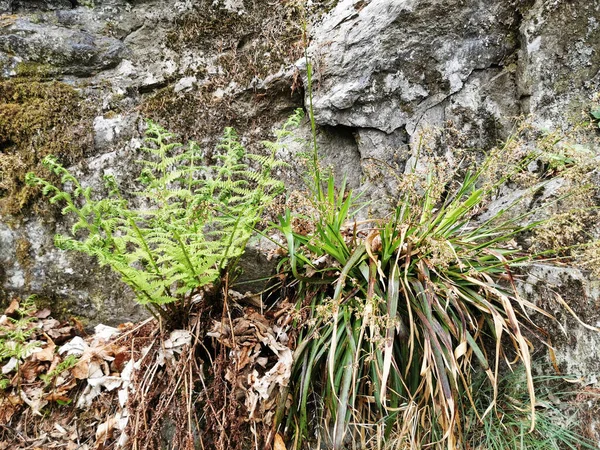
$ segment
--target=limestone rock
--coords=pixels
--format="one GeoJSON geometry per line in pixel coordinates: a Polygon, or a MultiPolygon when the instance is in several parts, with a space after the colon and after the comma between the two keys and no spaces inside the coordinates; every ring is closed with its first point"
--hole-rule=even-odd
{"type": "Polygon", "coordinates": [[[600,89],[600,50],[598,46],[600,39],[600,3],[577,0],[571,1],[543,2],[537,1],[533,7],[525,13],[521,29],[522,43],[519,53],[519,93],[524,113],[533,113],[537,118],[537,125],[543,128],[550,128],[567,122],[581,116],[581,110],[600,89]]]}
{"type": "Polygon", "coordinates": [[[0,50],[11,55],[20,63],[26,66],[35,64],[46,66],[51,73],[70,74],[81,76],[90,75],[99,70],[114,67],[120,62],[126,52],[123,43],[115,38],[96,36],[89,33],[57,26],[39,25],[25,19],[17,19],[12,25],[0,29],[0,50]]]}
{"type": "Polygon", "coordinates": [[[314,41],[310,50],[314,62],[315,84],[314,108],[317,120],[323,124],[377,129],[389,133],[405,125],[411,134],[424,113],[459,91],[476,72],[501,65],[518,47],[518,13],[513,2],[446,1],[441,4],[435,1],[419,0],[392,2],[385,0],[374,0],[367,2],[345,0],[338,3],[335,9],[313,33],[314,41]]]}

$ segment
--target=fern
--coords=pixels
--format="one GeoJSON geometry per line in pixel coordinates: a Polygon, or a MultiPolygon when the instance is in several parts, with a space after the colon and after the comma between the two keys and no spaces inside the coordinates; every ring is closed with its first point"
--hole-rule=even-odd
{"type": "Polygon", "coordinates": [[[136,210],[119,190],[117,181],[112,177],[105,177],[106,197],[98,198],[52,156],[45,158],[44,165],[61,178],[61,186],[56,186],[32,173],[27,174],[27,183],[40,186],[51,202],[62,205],[62,213],[75,218],[69,235],[57,235],[54,243],[61,249],[82,252],[95,257],[101,265],[107,265],[120,274],[123,281],[132,287],[139,303],[145,305],[153,312],[167,318],[180,313],[196,293],[209,286],[217,287],[223,275],[237,262],[265,208],[284,190],[284,185],[273,177],[274,170],[286,164],[275,157],[291,127],[298,122],[301,116],[298,112],[277,133],[277,141],[264,143],[269,152],[267,156],[248,154],[241,144],[235,130],[227,128],[218,146],[213,167],[206,165],[199,146],[194,141],[185,146],[174,141],[174,135],[148,120],[143,156],[138,162],[141,167],[139,179],[140,191],[132,193],[149,207],[136,210]]]}
{"type": "Polygon", "coordinates": [[[36,348],[40,346],[40,342],[31,340],[30,337],[36,332],[36,328],[30,324],[36,319],[32,316],[35,311],[35,297],[32,296],[27,299],[17,308],[16,312],[17,318],[6,317],[6,321],[9,326],[0,326],[0,363],[7,359],[15,358],[17,362],[17,369],[23,359],[30,355],[36,348]]]}

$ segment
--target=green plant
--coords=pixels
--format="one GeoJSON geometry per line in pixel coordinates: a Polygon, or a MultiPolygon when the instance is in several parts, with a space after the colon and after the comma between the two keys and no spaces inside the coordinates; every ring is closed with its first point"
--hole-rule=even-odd
{"type": "Polygon", "coordinates": [[[600,127],[600,108],[595,108],[590,111],[590,115],[591,115],[598,126],[600,127]]]}
{"type": "MultiPolygon", "coordinates": [[[[104,179],[108,195],[99,199],[53,157],[44,158],[44,165],[61,178],[62,187],[58,187],[32,173],[27,176],[28,183],[41,186],[44,194],[50,196],[50,202],[64,204],[63,213],[75,218],[70,235],[56,235],[55,242],[60,249],[79,251],[95,257],[103,265],[108,265],[122,276],[123,281],[132,287],[139,301],[153,312],[171,320],[183,313],[197,294],[210,295],[217,293],[223,275],[240,257],[263,211],[283,189],[283,184],[273,178],[273,170],[285,164],[274,157],[279,143],[267,143],[271,154],[264,156],[247,153],[232,128],[226,128],[212,166],[205,165],[198,145],[192,141],[185,147],[174,141],[174,136],[153,122],[147,121],[145,158],[139,161],[142,167],[139,181],[144,189],[134,194],[144,202],[145,208],[135,208],[120,191],[114,178],[108,175],[104,179]],[[257,168],[253,169],[247,161],[251,161],[257,168]]],[[[283,137],[293,122],[292,118],[277,135],[283,137]]]]}
{"type": "Polygon", "coordinates": [[[55,369],[45,374],[40,375],[39,379],[40,378],[45,384],[47,386],[52,383],[53,380],[63,372],[68,370],[74,367],[78,363],[79,359],[76,355],[67,355],[65,359],[58,364],[55,369]]]}
{"type": "MultiPolygon", "coordinates": [[[[526,406],[529,401],[529,395],[525,386],[523,369],[503,374],[499,382],[496,395],[481,378],[473,380],[474,388],[477,392],[475,399],[475,409],[465,408],[464,432],[465,440],[464,445],[468,448],[482,448],[491,450],[520,449],[526,450],[543,449],[597,449],[596,445],[576,432],[577,420],[577,411],[567,414],[569,398],[573,398],[573,392],[563,391],[559,386],[565,378],[558,376],[535,376],[534,381],[538,395],[536,403],[536,430],[529,432],[530,413],[526,406]],[[485,410],[495,394],[497,397],[496,406],[489,414],[484,415],[485,410]]],[[[468,405],[466,398],[462,405],[468,405]]]]}
{"type": "MultiPolygon", "coordinates": [[[[389,218],[358,221],[354,216],[358,208],[353,193],[336,184],[332,175],[324,177],[319,166],[316,142],[313,138],[312,184],[310,188],[314,197],[314,231],[308,234],[295,230],[295,216],[288,210],[277,227],[287,240],[287,258],[281,266],[295,288],[299,333],[289,389],[284,393],[275,418],[299,448],[311,429],[333,449],[345,448],[348,440],[363,448],[376,447],[393,436],[398,448],[432,446],[458,449],[463,438],[465,415],[459,403],[465,399],[480,419],[492,413],[497,404],[501,365],[523,364],[528,402],[527,431],[535,430],[536,406],[528,334],[537,331],[529,313],[549,314],[522,298],[515,287],[515,274],[535,260],[552,258],[556,249],[541,252],[522,247],[515,241],[552,218],[537,218],[541,208],[519,208],[522,202],[543,190],[545,182],[537,183],[524,195],[482,220],[479,216],[503,185],[522,176],[529,163],[540,156],[523,153],[511,162],[505,158],[513,139],[486,157],[484,161],[466,168],[459,167],[444,176],[427,157],[422,157],[428,168],[425,174],[412,173],[404,181],[405,190],[389,218]],[[475,404],[477,395],[471,376],[481,371],[492,394],[481,415],[475,404]],[[291,395],[293,408],[285,409],[291,395]]],[[[311,63],[307,63],[309,102],[311,98],[311,63]]],[[[559,195],[543,206],[565,199],[559,195]]],[[[311,124],[315,138],[315,120],[310,111],[311,124]]]]}
{"type": "Polygon", "coordinates": [[[10,326],[0,326],[0,361],[13,358],[16,360],[16,364],[17,371],[21,361],[32,353],[32,351],[39,347],[41,342],[28,339],[36,332],[35,327],[30,324],[37,319],[31,315],[36,311],[35,302],[35,297],[31,296],[20,304],[18,308],[15,310],[16,318],[9,317],[5,318],[10,326]]]}

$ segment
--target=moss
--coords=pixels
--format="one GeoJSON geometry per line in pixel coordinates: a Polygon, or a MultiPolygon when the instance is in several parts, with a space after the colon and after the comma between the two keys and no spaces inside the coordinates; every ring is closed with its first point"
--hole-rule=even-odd
{"type": "Polygon", "coordinates": [[[17,261],[21,267],[25,269],[31,266],[30,254],[31,248],[31,243],[26,239],[22,237],[18,239],[17,238],[15,252],[16,250],[16,257],[17,261]]]}
{"type": "Polygon", "coordinates": [[[209,135],[216,135],[221,133],[226,123],[231,125],[238,128],[239,124],[235,119],[235,112],[228,101],[219,106],[208,89],[204,87],[198,91],[182,93],[174,93],[172,87],[167,87],[158,91],[144,101],[140,107],[142,115],[158,122],[163,126],[176,133],[184,140],[194,139],[199,140],[209,135]]]}
{"type": "Polygon", "coordinates": [[[211,0],[202,0],[195,10],[182,17],[168,37],[169,46],[177,51],[198,47],[210,53],[220,54],[218,63],[223,71],[223,78],[227,85],[231,80],[241,85],[246,85],[254,78],[263,79],[270,74],[278,72],[282,66],[295,62],[302,54],[302,17],[304,13],[298,2],[270,2],[266,0],[259,0],[252,2],[245,2],[245,14],[228,11],[211,0]]]}
{"type": "Polygon", "coordinates": [[[47,78],[53,75],[55,71],[54,67],[48,64],[43,64],[32,62],[19,62],[15,67],[15,72],[17,77],[34,78],[38,79],[42,79],[47,78]]]}
{"type": "Polygon", "coordinates": [[[102,116],[106,119],[112,119],[118,116],[118,113],[115,111],[112,110],[107,112],[102,116]]]}
{"type": "Polygon", "coordinates": [[[39,310],[48,309],[52,311],[52,316],[59,320],[65,320],[72,316],[71,305],[67,299],[56,296],[49,297],[44,295],[35,295],[34,300],[36,307],[39,310]]]}
{"type": "Polygon", "coordinates": [[[27,172],[32,171],[48,176],[41,166],[42,159],[49,154],[54,154],[67,166],[82,157],[86,148],[92,143],[92,115],[75,89],[64,83],[53,81],[33,81],[29,79],[15,79],[0,82],[0,213],[17,214],[32,201],[38,191],[24,184],[24,177],[27,172]]]}
{"type": "Polygon", "coordinates": [[[253,134],[252,142],[260,148],[260,141],[270,137],[269,131],[275,119],[289,116],[295,108],[301,104],[301,95],[298,91],[291,97],[289,87],[283,86],[281,90],[271,89],[268,94],[248,91],[233,98],[218,98],[214,97],[215,84],[207,83],[198,90],[182,93],[175,93],[172,86],[161,89],[144,100],[139,108],[141,115],[155,121],[178,135],[182,141],[194,140],[203,144],[204,148],[208,149],[221,137],[225,126],[232,126],[242,135],[251,130],[253,134]]]}

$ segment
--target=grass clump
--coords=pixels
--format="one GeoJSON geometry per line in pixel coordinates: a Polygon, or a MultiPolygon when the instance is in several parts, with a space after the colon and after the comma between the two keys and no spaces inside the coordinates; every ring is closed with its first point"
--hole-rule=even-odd
{"type": "Polygon", "coordinates": [[[574,393],[571,388],[564,390],[564,376],[534,376],[534,383],[539,394],[536,403],[536,428],[533,432],[529,431],[530,414],[526,406],[529,401],[529,395],[525,386],[523,369],[518,370],[504,374],[498,382],[497,394],[493,392],[487,383],[482,383],[480,379],[474,379],[474,387],[477,391],[475,409],[465,409],[465,447],[470,448],[482,448],[491,450],[518,449],[579,449],[596,449],[594,443],[577,433],[577,413],[573,406],[574,393]],[[483,415],[488,404],[495,394],[497,398],[496,407],[489,414],[483,415]]]}
{"type": "MultiPolygon", "coordinates": [[[[536,250],[536,246],[522,242],[538,227],[554,221],[541,211],[591,187],[579,185],[577,190],[551,196],[539,205],[531,200],[542,194],[550,179],[538,179],[513,200],[487,215],[483,215],[502,187],[531,177],[526,168],[541,157],[540,152],[520,151],[512,138],[504,146],[491,152],[484,160],[450,170],[435,165],[436,160],[422,155],[418,166],[400,182],[402,193],[389,216],[360,220],[355,216],[360,208],[353,193],[336,184],[332,175],[323,177],[314,146],[313,175],[313,230],[297,230],[298,219],[288,212],[278,226],[287,243],[287,257],[282,266],[295,291],[298,335],[289,390],[280,405],[277,420],[298,449],[309,436],[331,448],[380,448],[384,440],[394,448],[466,448],[465,424],[473,415],[483,424],[498,411],[500,373],[514,367],[523,367],[526,400],[520,405],[526,434],[536,430],[537,404],[531,358],[532,336],[541,335],[530,316],[534,314],[551,315],[520,296],[515,279],[529,264],[561,256],[565,248],[536,250]],[[483,381],[474,382],[475,374],[484,374],[483,381]],[[483,401],[480,391],[492,392],[483,401]],[[507,162],[507,152],[515,158],[507,162]]],[[[540,430],[550,425],[542,416],[540,430]]]]}

